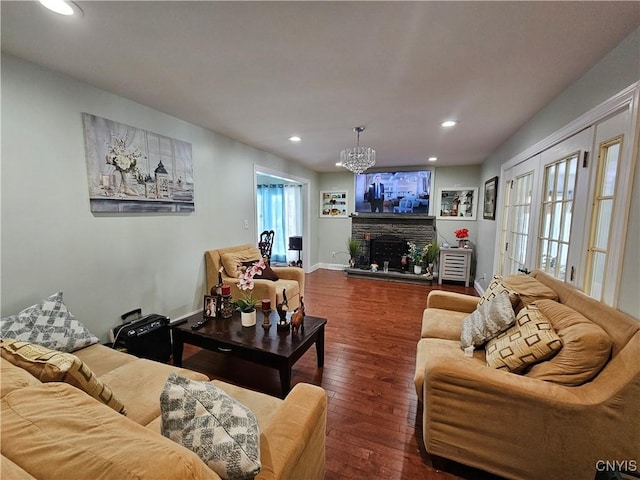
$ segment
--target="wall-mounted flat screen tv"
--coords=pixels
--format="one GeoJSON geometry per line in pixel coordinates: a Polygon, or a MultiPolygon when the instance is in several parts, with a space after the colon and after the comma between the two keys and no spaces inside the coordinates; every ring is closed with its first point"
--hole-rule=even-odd
{"type": "Polygon", "coordinates": [[[367,172],[355,175],[355,210],[359,213],[387,213],[410,214],[414,213],[428,214],[430,210],[432,179],[432,170],[427,170],[414,171],[367,172]]]}

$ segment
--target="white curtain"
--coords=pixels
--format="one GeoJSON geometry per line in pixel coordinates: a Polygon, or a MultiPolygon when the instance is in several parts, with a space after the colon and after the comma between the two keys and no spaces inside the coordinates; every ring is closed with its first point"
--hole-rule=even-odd
{"type": "MultiPolygon", "coordinates": [[[[291,236],[302,236],[302,185],[285,185],[284,192],[284,200],[285,236],[287,244],[287,263],[294,260],[298,260],[299,253],[296,251],[288,251],[288,238],[291,236]]],[[[303,238],[303,248],[305,247],[303,238]]]]}

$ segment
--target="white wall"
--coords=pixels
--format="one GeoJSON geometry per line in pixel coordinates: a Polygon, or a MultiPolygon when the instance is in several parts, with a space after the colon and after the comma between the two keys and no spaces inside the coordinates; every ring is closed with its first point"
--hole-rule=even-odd
{"type": "MultiPolygon", "coordinates": [[[[346,240],[351,234],[351,218],[319,218],[318,258],[321,265],[341,264],[345,266],[348,262],[348,255],[346,255],[346,240]],[[332,252],[339,252],[336,256],[332,258],[332,252]]],[[[429,164],[428,168],[434,169],[434,189],[432,193],[432,201],[435,202],[438,189],[448,187],[463,186],[478,187],[479,197],[482,191],[479,184],[481,166],[451,167],[435,167],[429,164]]],[[[346,171],[319,174],[319,190],[344,189],[348,191],[349,211],[353,212],[355,208],[354,187],[355,189],[354,175],[346,171]]],[[[455,244],[454,229],[466,227],[470,232],[469,240],[474,244],[477,240],[477,221],[445,220],[435,220],[440,244],[446,239],[451,245],[455,244]]],[[[482,217],[482,207],[479,203],[477,217],[482,217]]],[[[436,203],[433,204],[433,212],[435,213],[436,203]]]]}
{"type": "MultiPolygon", "coordinates": [[[[640,79],[640,27],[581,77],[545,107],[489,157],[482,165],[481,178],[482,183],[500,173],[500,166],[545,138],[559,130],[640,79]]],[[[640,310],[638,295],[640,268],[640,258],[637,254],[637,242],[640,229],[640,217],[637,213],[640,209],[640,167],[636,167],[625,252],[625,266],[623,270],[619,304],[621,310],[637,317],[640,310]]],[[[497,221],[479,219],[478,272],[492,272],[493,268],[497,221]]],[[[482,287],[486,287],[488,280],[482,283],[482,287]]],[[[502,194],[499,184],[498,197],[502,194]]]]}
{"type": "Polygon", "coordinates": [[[456,167],[444,167],[436,168],[435,175],[435,186],[432,197],[434,204],[434,215],[437,215],[437,196],[440,188],[477,187],[478,189],[476,220],[435,219],[439,245],[445,242],[454,247],[457,243],[454,231],[461,228],[467,228],[469,231],[469,241],[473,244],[474,248],[478,241],[478,218],[482,218],[482,204],[480,198],[482,194],[482,189],[479,184],[479,180],[481,167],[477,166],[456,167]]]}
{"type": "MultiPolygon", "coordinates": [[[[347,265],[349,260],[346,243],[351,234],[351,218],[337,217],[325,218],[318,218],[318,247],[317,251],[319,262],[325,265],[347,265]],[[331,253],[336,252],[335,258],[331,253]]],[[[320,174],[318,179],[319,191],[328,190],[346,190],[348,193],[348,201],[347,212],[355,212],[355,202],[354,191],[355,185],[354,174],[345,170],[333,173],[324,173],[320,174]]],[[[317,209],[311,214],[320,217],[319,204],[317,209]]]]}
{"type": "MultiPolygon", "coordinates": [[[[156,312],[175,318],[202,308],[202,297],[205,292],[204,250],[243,243],[256,244],[254,164],[311,180],[311,200],[317,210],[316,172],[133,102],[11,56],[2,55],[2,72],[1,285],[0,307],[2,316],[10,315],[61,289],[70,311],[102,340],[106,340],[108,330],[119,323],[121,314],[140,306],[145,313],[156,312]],[[133,214],[95,215],[90,212],[81,113],[86,112],[192,143],[195,183],[195,214],[133,214]],[[244,219],[249,221],[250,229],[244,229],[244,219]]],[[[317,216],[310,219],[312,237],[317,236],[317,216]]]]}

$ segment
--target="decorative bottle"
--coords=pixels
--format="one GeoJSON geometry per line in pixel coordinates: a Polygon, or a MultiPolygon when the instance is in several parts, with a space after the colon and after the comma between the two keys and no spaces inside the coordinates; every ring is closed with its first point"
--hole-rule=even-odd
{"type": "Polygon", "coordinates": [[[216,316],[220,316],[222,309],[222,285],[223,285],[221,272],[222,270],[221,268],[218,273],[218,283],[211,288],[210,295],[216,299],[216,316]]]}

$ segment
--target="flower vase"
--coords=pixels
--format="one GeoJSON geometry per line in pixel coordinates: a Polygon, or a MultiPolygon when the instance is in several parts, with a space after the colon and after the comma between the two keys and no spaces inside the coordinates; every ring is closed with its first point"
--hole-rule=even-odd
{"type": "Polygon", "coordinates": [[[253,311],[249,312],[241,312],[241,323],[243,327],[250,327],[255,325],[256,323],[256,310],[254,309],[253,311]]]}
{"type": "Polygon", "coordinates": [[[121,180],[120,185],[118,189],[118,194],[121,196],[139,196],[138,192],[131,187],[128,182],[127,174],[120,170],[121,180]]]}
{"type": "Polygon", "coordinates": [[[457,242],[459,242],[458,246],[460,247],[458,248],[466,248],[467,243],[467,239],[461,239],[457,242]]]}
{"type": "Polygon", "coordinates": [[[419,275],[420,274],[422,273],[422,266],[420,265],[414,265],[414,273],[419,275]]]}

